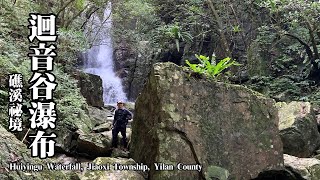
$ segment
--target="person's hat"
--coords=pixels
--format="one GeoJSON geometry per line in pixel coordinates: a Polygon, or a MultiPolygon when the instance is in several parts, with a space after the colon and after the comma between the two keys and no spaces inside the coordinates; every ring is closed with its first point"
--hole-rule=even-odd
{"type": "Polygon", "coordinates": [[[123,102],[122,101],[118,101],[117,104],[123,104],[123,102]]]}

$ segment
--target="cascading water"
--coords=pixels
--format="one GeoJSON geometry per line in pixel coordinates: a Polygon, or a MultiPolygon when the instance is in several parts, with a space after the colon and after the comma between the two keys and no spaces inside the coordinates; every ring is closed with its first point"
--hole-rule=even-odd
{"type": "Polygon", "coordinates": [[[114,71],[113,54],[112,39],[110,34],[110,30],[112,25],[111,16],[111,4],[108,4],[108,7],[105,9],[103,17],[99,18],[97,14],[93,15],[90,20],[93,23],[86,30],[88,36],[94,43],[92,47],[85,52],[85,63],[84,70],[85,72],[97,75],[101,77],[103,84],[103,98],[104,104],[112,104],[120,100],[127,101],[126,95],[123,90],[121,79],[117,77],[114,71]]]}

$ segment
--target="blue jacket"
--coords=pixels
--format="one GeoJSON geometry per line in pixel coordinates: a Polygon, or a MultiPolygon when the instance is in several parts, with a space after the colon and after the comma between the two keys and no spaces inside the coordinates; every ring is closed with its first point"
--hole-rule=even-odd
{"type": "Polygon", "coordinates": [[[117,109],[115,112],[113,123],[113,126],[116,127],[124,127],[128,124],[128,120],[131,119],[132,119],[132,113],[128,110],[124,108],[122,109],[117,109]]]}

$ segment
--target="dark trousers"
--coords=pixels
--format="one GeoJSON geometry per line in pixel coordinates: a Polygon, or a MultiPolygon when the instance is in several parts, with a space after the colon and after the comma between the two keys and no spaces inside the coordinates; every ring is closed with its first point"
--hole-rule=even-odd
{"type": "Polygon", "coordinates": [[[118,144],[118,134],[120,131],[123,138],[122,139],[122,143],[125,149],[126,147],[127,149],[127,145],[126,130],[126,126],[117,126],[113,128],[112,133],[112,147],[115,147],[116,148],[118,144]]]}

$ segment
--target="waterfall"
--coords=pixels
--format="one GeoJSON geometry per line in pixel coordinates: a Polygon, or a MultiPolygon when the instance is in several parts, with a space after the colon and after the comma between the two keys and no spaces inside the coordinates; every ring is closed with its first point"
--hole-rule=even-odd
{"type": "Polygon", "coordinates": [[[87,36],[90,41],[94,42],[92,47],[84,53],[85,55],[85,61],[84,70],[85,72],[97,75],[101,77],[103,85],[103,98],[104,104],[111,104],[115,103],[119,100],[125,101],[127,100],[126,95],[123,90],[121,80],[114,71],[113,55],[113,51],[111,33],[110,34],[112,24],[111,15],[111,4],[110,2],[105,10],[103,15],[99,15],[95,13],[90,19],[90,24],[87,25],[86,32],[87,36]]]}

